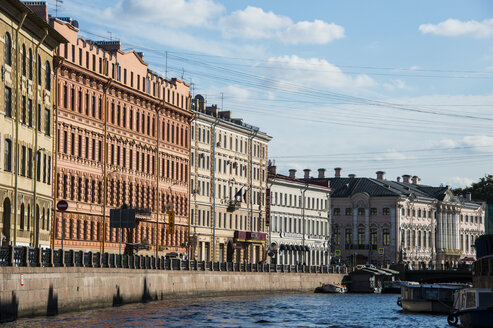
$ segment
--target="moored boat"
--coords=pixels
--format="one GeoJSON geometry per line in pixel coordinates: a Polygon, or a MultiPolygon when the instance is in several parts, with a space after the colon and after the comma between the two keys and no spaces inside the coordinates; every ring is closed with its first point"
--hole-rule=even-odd
{"type": "Polygon", "coordinates": [[[423,284],[412,282],[402,283],[401,292],[401,297],[399,297],[397,303],[402,307],[404,311],[413,312],[444,313],[450,313],[453,305],[453,296],[455,291],[468,287],[470,285],[449,283],[423,284]]]}
{"type": "Polygon", "coordinates": [[[489,288],[464,288],[466,289],[457,290],[454,294],[453,310],[447,319],[450,326],[457,326],[460,318],[460,324],[465,328],[476,328],[491,327],[493,324],[493,289],[489,288]]]}
{"type": "Polygon", "coordinates": [[[347,292],[347,288],[345,286],[338,284],[334,284],[325,284],[315,289],[315,293],[343,293],[347,292]]]}
{"type": "Polygon", "coordinates": [[[407,282],[397,281],[384,281],[383,284],[381,293],[384,294],[400,294],[401,292],[401,285],[407,282]]]}

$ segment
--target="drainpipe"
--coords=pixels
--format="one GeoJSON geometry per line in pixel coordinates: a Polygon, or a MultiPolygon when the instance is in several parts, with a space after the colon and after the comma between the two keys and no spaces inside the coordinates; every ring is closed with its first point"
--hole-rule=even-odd
{"type": "MultiPolygon", "coordinates": [[[[56,210],[55,210],[57,201],[58,183],[57,158],[59,153],[58,134],[58,91],[59,93],[58,84],[58,73],[61,66],[63,65],[64,59],[59,56],[58,52],[59,48],[57,47],[55,51],[56,60],[54,60],[54,74],[55,82],[53,88],[55,97],[53,103],[53,110],[55,118],[53,133],[53,148],[54,152],[53,159],[52,191],[53,202],[52,207],[51,225],[50,237],[50,246],[53,250],[55,246],[56,231],[55,222],[56,210]]],[[[62,230],[62,234],[64,233],[62,230]]]]}
{"type": "MultiPolygon", "coordinates": [[[[107,129],[108,107],[107,94],[108,90],[111,85],[113,80],[112,78],[108,78],[106,85],[104,87],[104,94],[103,98],[104,104],[104,131],[103,154],[103,193],[102,220],[102,226],[101,251],[101,255],[104,255],[105,239],[106,229],[105,225],[107,196],[107,163],[108,157],[107,134],[107,129]]],[[[108,62],[107,58],[104,58],[104,74],[108,76],[108,62]]]]}
{"type": "Polygon", "coordinates": [[[20,86],[21,88],[20,78],[21,70],[19,69],[20,63],[19,52],[19,32],[22,27],[27,16],[27,12],[24,12],[21,21],[16,29],[16,44],[15,48],[16,52],[16,89],[16,105],[15,132],[15,140],[14,147],[15,151],[14,170],[14,184],[15,188],[14,205],[14,236],[13,245],[16,246],[17,228],[17,216],[18,212],[17,208],[18,190],[18,161],[19,153],[18,137],[19,123],[20,101],[20,86]]]}
{"type": "MultiPolygon", "coordinates": [[[[38,85],[41,85],[41,81],[38,81],[39,72],[38,71],[38,67],[41,68],[40,63],[38,63],[38,57],[39,47],[41,46],[48,35],[48,30],[46,27],[44,30],[45,34],[41,40],[36,46],[34,53],[35,58],[36,56],[36,72],[34,90],[34,132],[35,130],[34,139],[34,150],[33,154],[34,158],[34,173],[33,177],[34,183],[34,218],[36,219],[37,193],[37,186],[38,182],[37,178],[38,172],[37,173],[38,164],[37,160],[38,160],[38,128],[39,123],[38,120],[38,112],[38,94],[39,90],[38,85]]],[[[39,221],[34,219],[36,230],[35,228],[34,243],[35,246],[39,244],[39,221]]],[[[39,159],[41,162],[41,153],[39,159]]]]}
{"type": "MultiPolygon", "coordinates": [[[[258,130],[254,130],[254,131],[250,137],[250,157],[249,161],[250,171],[250,219],[250,231],[254,232],[253,227],[253,198],[254,200],[253,193],[253,171],[254,173],[253,166],[253,143],[254,139],[258,132],[258,130]]],[[[252,256],[253,254],[253,249],[252,251],[252,256]]]]}
{"type": "Polygon", "coordinates": [[[156,117],[157,115],[156,123],[157,121],[156,130],[157,128],[156,135],[156,164],[155,166],[157,171],[156,174],[156,195],[155,199],[156,215],[156,229],[155,248],[156,246],[155,255],[157,261],[158,255],[158,249],[159,227],[159,199],[160,195],[159,188],[160,168],[159,149],[160,142],[159,123],[160,123],[159,118],[159,113],[160,109],[165,110],[164,103],[164,97],[161,104],[156,111],[156,117]]]}
{"type": "Polygon", "coordinates": [[[309,185],[307,181],[305,185],[305,186],[302,190],[302,215],[303,229],[302,234],[303,232],[302,244],[303,248],[302,257],[302,265],[305,264],[306,253],[305,246],[306,227],[305,216],[305,195],[306,191],[309,187],[309,185]]]}

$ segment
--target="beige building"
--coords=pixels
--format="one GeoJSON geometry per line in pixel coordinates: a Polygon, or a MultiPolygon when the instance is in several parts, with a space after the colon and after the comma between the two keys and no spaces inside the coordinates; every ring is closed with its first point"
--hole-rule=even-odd
{"type": "Polygon", "coordinates": [[[53,70],[53,50],[62,42],[67,41],[47,24],[47,11],[37,11],[37,2],[28,2],[24,4],[16,0],[1,0],[0,5],[0,63],[1,67],[0,94],[1,111],[0,116],[0,134],[1,144],[0,169],[1,245],[38,246],[49,246],[50,234],[50,215],[52,204],[53,122],[52,118],[53,70]],[[32,6],[34,12],[25,5],[32,6]]]}
{"type": "Polygon", "coordinates": [[[203,96],[197,95],[193,102],[195,118],[192,123],[191,184],[191,217],[190,221],[191,259],[217,262],[242,262],[257,263],[265,260],[268,226],[265,213],[266,206],[265,199],[267,185],[268,143],[272,138],[255,127],[244,123],[239,119],[233,119],[229,111],[218,111],[217,106],[206,107],[203,96]]]}

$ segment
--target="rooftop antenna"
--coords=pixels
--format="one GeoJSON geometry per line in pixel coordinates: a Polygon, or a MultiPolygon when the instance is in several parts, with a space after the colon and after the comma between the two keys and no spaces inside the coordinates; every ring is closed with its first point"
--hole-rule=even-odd
{"type": "Polygon", "coordinates": [[[184,76],[185,72],[183,66],[182,69],[181,80],[184,80],[184,76]]]}
{"type": "Polygon", "coordinates": [[[58,12],[59,6],[60,8],[62,3],[63,5],[63,0],[55,0],[56,4],[55,5],[55,10],[56,12],[55,17],[58,17],[58,12]]]}
{"type": "Polygon", "coordinates": [[[195,84],[194,85],[193,80],[194,79],[190,78],[190,82],[192,98],[194,98],[194,90],[195,92],[194,88],[195,84]]]}
{"type": "Polygon", "coordinates": [[[112,40],[112,32],[110,31],[106,31],[109,33],[109,38],[111,42],[112,40]]]}
{"type": "Polygon", "coordinates": [[[169,52],[165,51],[165,78],[167,81],[168,65],[168,53],[169,52]]]}
{"type": "Polygon", "coordinates": [[[221,92],[221,110],[224,110],[223,106],[224,96],[223,92],[221,92]]]}

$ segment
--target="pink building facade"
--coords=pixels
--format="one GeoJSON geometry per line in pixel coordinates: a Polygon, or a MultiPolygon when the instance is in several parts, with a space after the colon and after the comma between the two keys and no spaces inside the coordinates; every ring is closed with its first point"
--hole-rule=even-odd
{"type": "Polygon", "coordinates": [[[448,186],[436,187],[421,185],[419,177],[404,175],[402,180],[392,181],[385,179],[385,172],[379,171],[376,178],[358,178],[350,174],[348,178],[341,177],[341,168],[335,168],[335,178],[328,178],[333,191],[331,196],[332,238],[331,242],[334,250],[335,261],[352,265],[369,263],[379,265],[403,262],[411,264],[415,267],[448,267],[455,266],[461,261],[470,261],[474,256],[473,244],[476,238],[484,232],[484,205],[453,194],[448,186]]]}
{"type": "Polygon", "coordinates": [[[69,207],[62,222],[61,213],[55,213],[52,232],[52,247],[60,248],[62,239],[66,248],[100,251],[119,251],[119,242],[144,245],[149,251],[160,256],[170,252],[185,254],[189,235],[189,173],[191,105],[189,87],[186,83],[177,79],[168,80],[151,71],[143,59],[143,54],[132,51],[121,51],[119,41],[95,41],[80,39],[75,23],[69,19],[51,19],[51,25],[70,42],[60,46],[54,59],[56,79],[55,130],[54,146],[56,153],[54,191],[54,204],[61,199],[67,200],[69,207]],[[123,204],[150,210],[150,215],[137,216],[137,228],[120,231],[109,227],[110,208],[120,208],[123,204]],[[171,209],[175,214],[175,231],[170,234],[167,228],[169,221],[167,212],[171,209]]]}

